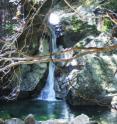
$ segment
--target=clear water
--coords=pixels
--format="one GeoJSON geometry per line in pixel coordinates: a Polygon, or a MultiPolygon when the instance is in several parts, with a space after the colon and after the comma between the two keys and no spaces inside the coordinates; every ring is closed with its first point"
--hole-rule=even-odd
{"type": "Polygon", "coordinates": [[[105,108],[89,107],[83,107],[71,108],[63,101],[57,101],[53,102],[34,100],[30,100],[26,101],[20,101],[12,103],[1,103],[0,106],[0,118],[6,118],[17,117],[23,119],[24,119],[26,115],[30,114],[34,114],[36,119],[39,121],[50,119],[65,119],[70,120],[76,116],[82,114],[82,113],[86,114],[92,119],[96,120],[102,124],[117,124],[117,111],[113,111],[113,112],[109,109],[105,108]]]}

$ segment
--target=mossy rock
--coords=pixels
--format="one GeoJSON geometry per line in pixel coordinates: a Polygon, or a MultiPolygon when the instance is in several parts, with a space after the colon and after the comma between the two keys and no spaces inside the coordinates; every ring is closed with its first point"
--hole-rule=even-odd
{"type": "MultiPolygon", "coordinates": [[[[67,18],[69,19],[69,23],[71,24],[67,25],[66,26],[65,30],[64,41],[65,47],[71,47],[73,46],[81,40],[90,35],[92,36],[96,36],[100,34],[99,33],[101,32],[97,31],[97,29],[95,25],[87,25],[89,24],[80,20],[75,16],[71,16],[73,17],[67,18]]],[[[65,24],[65,19],[63,21],[65,24]]]]}

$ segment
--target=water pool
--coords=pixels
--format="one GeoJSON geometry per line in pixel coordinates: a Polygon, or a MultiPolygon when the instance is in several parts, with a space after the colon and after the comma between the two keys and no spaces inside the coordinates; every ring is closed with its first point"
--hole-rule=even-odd
{"type": "Polygon", "coordinates": [[[68,106],[65,101],[58,101],[52,102],[36,100],[27,100],[25,101],[19,101],[12,103],[0,103],[0,118],[4,118],[4,119],[8,118],[17,117],[23,119],[29,114],[34,114],[35,118],[40,121],[50,119],[65,119],[70,120],[76,116],[81,114],[83,113],[87,115],[92,119],[97,121],[101,124],[117,124],[117,111],[111,111],[111,110],[107,108],[97,107],[81,107],[73,108],[68,106]]]}

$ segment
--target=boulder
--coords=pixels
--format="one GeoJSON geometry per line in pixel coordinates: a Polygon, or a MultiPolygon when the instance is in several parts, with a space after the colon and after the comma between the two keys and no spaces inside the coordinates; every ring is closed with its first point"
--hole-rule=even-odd
{"type": "Polygon", "coordinates": [[[71,89],[68,94],[68,97],[67,97],[70,104],[77,105],[92,105],[105,104],[110,105],[111,103],[112,98],[117,94],[117,87],[116,83],[117,81],[115,77],[114,78],[114,73],[116,70],[116,65],[113,63],[117,61],[117,55],[98,55],[100,56],[92,55],[87,55],[84,57],[84,61],[85,63],[84,68],[80,71],[79,71],[77,79],[77,83],[75,87],[78,89],[71,88],[71,89]]]}
{"type": "Polygon", "coordinates": [[[115,96],[114,96],[111,102],[112,109],[113,109],[117,110],[117,95],[115,96]]]}
{"type": "Polygon", "coordinates": [[[5,123],[3,119],[0,119],[0,124],[5,124],[5,123]]]}
{"type": "Polygon", "coordinates": [[[98,123],[94,121],[90,121],[88,116],[84,114],[82,114],[74,118],[70,121],[69,122],[65,120],[61,119],[57,119],[53,120],[42,121],[41,124],[98,124],[98,123]]]}
{"type": "Polygon", "coordinates": [[[82,114],[78,116],[73,119],[69,124],[86,124],[90,122],[89,119],[89,117],[87,115],[83,114],[82,114]]]}
{"type": "Polygon", "coordinates": [[[69,123],[65,120],[61,119],[56,119],[54,120],[42,121],[41,124],[67,124],[69,123]]]}
{"type": "Polygon", "coordinates": [[[25,124],[36,124],[36,122],[34,116],[31,114],[29,114],[25,119],[25,124]]]}
{"type": "MultiPolygon", "coordinates": [[[[111,105],[111,101],[114,95],[115,96],[117,93],[117,83],[116,85],[117,80],[115,74],[117,67],[116,68],[117,54],[116,56],[117,51],[116,50],[109,52],[97,53],[89,54],[89,53],[77,59],[78,65],[79,63],[84,66],[80,69],[78,69],[78,71],[76,85],[72,85],[74,86],[70,88],[67,98],[69,103],[72,105],[111,105]]],[[[90,36],[87,37],[83,39],[76,44],[76,47],[98,47],[98,48],[109,45],[109,47],[112,43],[113,42],[109,39],[110,35],[109,33],[100,33],[100,35],[96,37],[90,36]]],[[[81,54],[79,53],[81,52],[77,53],[75,54],[81,54]]]]}
{"type": "Polygon", "coordinates": [[[20,119],[16,118],[12,118],[12,119],[5,120],[5,124],[24,124],[24,122],[20,119]]]}

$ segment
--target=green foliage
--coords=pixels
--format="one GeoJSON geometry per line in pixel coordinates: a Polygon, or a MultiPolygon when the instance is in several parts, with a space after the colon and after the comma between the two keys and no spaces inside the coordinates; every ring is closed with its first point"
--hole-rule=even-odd
{"type": "Polygon", "coordinates": [[[10,119],[11,117],[11,115],[5,111],[0,113],[0,118],[5,119],[10,119]]]}
{"type": "Polygon", "coordinates": [[[83,6],[88,7],[92,5],[95,5],[96,3],[96,1],[94,0],[81,0],[79,1],[83,6]]]}
{"type": "Polygon", "coordinates": [[[84,47],[85,43],[84,45],[84,40],[83,39],[88,36],[95,36],[99,35],[99,33],[101,32],[97,31],[97,29],[95,25],[88,25],[88,23],[86,22],[82,22],[84,21],[78,20],[79,19],[75,16],[73,16],[72,19],[71,23],[73,32],[74,32],[78,35],[80,36],[80,41],[83,41],[81,42],[80,42],[75,46],[80,47],[84,47]]]}
{"type": "Polygon", "coordinates": [[[15,24],[7,23],[6,23],[4,27],[3,27],[5,31],[6,32],[10,34],[15,33],[14,30],[16,27],[16,25],[15,24]]]}
{"type": "Polygon", "coordinates": [[[12,25],[10,24],[6,24],[5,27],[6,30],[12,30],[12,25]]]}
{"type": "Polygon", "coordinates": [[[73,16],[72,19],[72,24],[74,33],[75,32],[79,31],[82,27],[82,21],[78,20],[77,17],[73,16]]]}
{"type": "Polygon", "coordinates": [[[107,32],[105,31],[109,31],[112,27],[112,21],[108,18],[104,18],[104,23],[102,29],[102,31],[107,32]]]}
{"type": "Polygon", "coordinates": [[[73,27],[73,31],[76,32],[83,33],[84,37],[86,33],[87,34],[98,34],[99,32],[98,33],[97,29],[95,25],[88,25],[87,23],[80,20],[78,20],[78,18],[74,16],[73,15],[71,23],[73,27]]]}
{"type": "Polygon", "coordinates": [[[117,11],[117,0],[108,0],[109,1],[105,4],[101,6],[103,7],[114,11],[117,11]]]}

